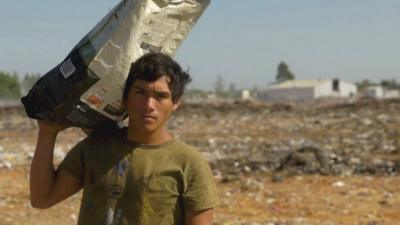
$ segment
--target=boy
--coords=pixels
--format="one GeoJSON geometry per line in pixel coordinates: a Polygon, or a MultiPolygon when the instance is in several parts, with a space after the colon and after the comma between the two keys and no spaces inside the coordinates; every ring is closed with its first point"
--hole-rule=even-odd
{"type": "Polygon", "coordinates": [[[93,134],[79,143],[70,151],[56,171],[52,162],[56,136],[65,127],[38,120],[39,130],[37,145],[31,167],[30,177],[31,203],[34,208],[48,208],[67,198],[83,188],[83,194],[79,217],[77,225],[103,224],[107,225],[126,224],[180,224],[201,225],[212,224],[213,210],[217,202],[215,183],[209,166],[200,153],[184,143],[173,138],[166,128],[167,122],[172,113],[178,108],[185,86],[191,80],[189,75],[169,56],[159,53],[148,53],[133,63],[130,69],[123,94],[123,100],[128,112],[129,124],[127,128],[123,128],[112,134],[93,134]]]}

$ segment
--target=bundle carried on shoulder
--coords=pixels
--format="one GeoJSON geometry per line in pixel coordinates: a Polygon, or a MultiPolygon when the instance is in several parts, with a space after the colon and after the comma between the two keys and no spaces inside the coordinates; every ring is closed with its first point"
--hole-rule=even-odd
{"type": "Polygon", "coordinates": [[[29,117],[72,126],[96,129],[105,129],[113,126],[126,117],[126,111],[122,103],[122,94],[124,85],[131,63],[144,54],[150,52],[161,52],[172,56],[208,5],[210,0],[123,0],[113,9],[78,43],[61,63],[42,76],[25,97],[21,100],[29,117]]]}

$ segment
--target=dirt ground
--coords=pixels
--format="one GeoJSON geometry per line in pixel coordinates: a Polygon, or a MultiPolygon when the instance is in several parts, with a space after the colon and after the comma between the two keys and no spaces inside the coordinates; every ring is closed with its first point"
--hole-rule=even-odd
{"type": "MultiPolygon", "coordinates": [[[[311,176],[303,176],[283,177],[282,181],[274,182],[268,174],[254,177],[244,177],[239,180],[224,183],[218,182],[220,204],[216,211],[215,224],[288,224],[320,224],[391,225],[398,225],[400,220],[400,177],[381,177],[359,176],[344,177],[322,176],[315,175],[311,176]]],[[[35,225],[67,225],[76,224],[80,201],[80,193],[50,209],[44,210],[31,208],[29,203],[28,180],[28,167],[21,167],[13,170],[5,169],[0,169],[0,225],[22,225],[26,224],[35,225]]]]}

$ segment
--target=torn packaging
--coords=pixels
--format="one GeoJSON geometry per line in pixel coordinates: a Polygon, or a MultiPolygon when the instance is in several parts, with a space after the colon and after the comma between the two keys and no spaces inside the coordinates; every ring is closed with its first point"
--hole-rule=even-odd
{"type": "Polygon", "coordinates": [[[67,56],[65,60],[44,75],[34,86],[26,96],[22,98],[22,102],[29,117],[72,126],[98,129],[114,127],[116,123],[123,120],[127,115],[122,103],[122,94],[124,85],[131,63],[144,54],[150,52],[161,52],[172,56],[208,5],[210,0],[123,0],[113,9],[77,44],[67,56]]]}

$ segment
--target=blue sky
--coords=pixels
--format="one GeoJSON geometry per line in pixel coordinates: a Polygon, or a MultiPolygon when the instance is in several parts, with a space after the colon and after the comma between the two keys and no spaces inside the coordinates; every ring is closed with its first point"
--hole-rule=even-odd
{"type": "MultiPolygon", "coordinates": [[[[194,79],[191,87],[206,89],[212,89],[217,75],[222,76],[227,83],[235,83],[237,87],[242,88],[257,86],[261,87],[275,80],[277,64],[284,60],[298,79],[338,78],[350,81],[392,79],[400,80],[400,0],[227,0],[211,0],[211,4],[195,26],[176,54],[176,58],[185,68],[189,68],[194,79]]],[[[2,0],[0,4],[0,70],[19,73],[34,72],[45,73],[62,60],[72,48],[118,1],[114,0],[77,1],[43,0],[39,1],[25,0],[2,0]]]]}

